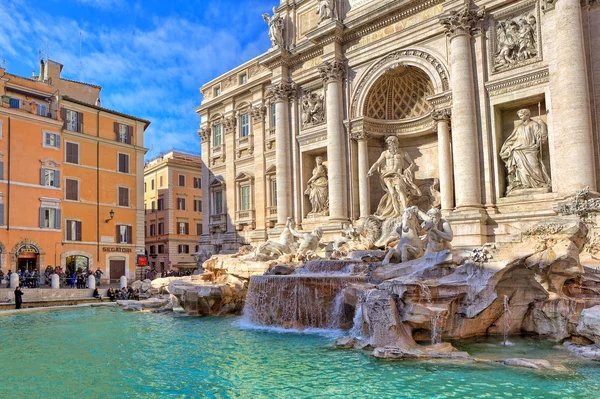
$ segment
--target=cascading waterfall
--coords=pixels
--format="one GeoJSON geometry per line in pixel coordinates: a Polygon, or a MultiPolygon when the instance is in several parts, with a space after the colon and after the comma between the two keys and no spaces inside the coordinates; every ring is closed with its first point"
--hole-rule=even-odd
{"type": "Polygon", "coordinates": [[[511,326],[510,322],[511,314],[509,304],[509,297],[506,295],[504,295],[503,300],[503,346],[510,346],[513,344],[508,341],[508,336],[511,326]]]}
{"type": "Polygon", "coordinates": [[[293,275],[286,276],[253,276],[250,281],[244,312],[247,321],[255,325],[274,326],[297,329],[314,328],[343,328],[345,323],[349,327],[349,322],[343,323],[344,309],[343,289],[349,284],[364,281],[364,277],[352,276],[293,275]]]}
{"type": "Polygon", "coordinates": [[[432,296],[430,288],[426,285],[422,283],[419,283],[421,298],[425,300],[432,314],[430,317],[431,343],[432,345],[436,345],[441,343],[442,326],[443,316],[441,312],[431,309],[432,301],[432,296]]]}
{"type": "Polygon", "coordinates": [[[431,344],[436,345],[441,343],[441,335],[442,331],[441,326],[443,319],[443,315],[439,312],[435,312],[435,314],[431,316],[431,344]]]}

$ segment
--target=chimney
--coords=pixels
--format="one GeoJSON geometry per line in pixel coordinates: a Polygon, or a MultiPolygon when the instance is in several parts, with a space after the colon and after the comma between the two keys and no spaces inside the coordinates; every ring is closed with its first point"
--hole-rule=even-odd
{"type": "Polygon", "coordinates": [[[46,71],[46,67],[45,63],[43,59],[40,59],[40,72],[38,78],[39,81],[46,81],[47,79],[46,71]]]}
{"type": "Polygon", "coordinates": [[[101,107],[101,101],[99,97],[98,97],[95,103],[96,106],[101,107]]]}

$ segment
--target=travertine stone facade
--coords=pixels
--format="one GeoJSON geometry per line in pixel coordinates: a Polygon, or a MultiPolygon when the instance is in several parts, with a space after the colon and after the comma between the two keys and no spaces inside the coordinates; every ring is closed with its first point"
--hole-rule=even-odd
{"type": "Polygon", "coordinates": [[[323,225],[325,239],[335,236],[345,223],[356,222],[375,214],[389,187],[390,177],[368,171],[386,148],[386,138],[396,135],[399,147],[414,166],[397,166],[397,170],[407,171],[404,181],[414,183],[408,201],[424,210],[437,205],[455,228],[455,246],[476,246],[488,241],[509,241],[516,232],[553,212],[552,207],[561,199],[584,187],[597,191],[599,175],[598,116],[600,109],[600,83],[594,78],[600,71],[600,5],[597,1],[557,0],[479,1],[475,2],[428,0],[333,1],[331,14],[316,0],[282,0],[267,21],[277,18],[278,26],[271,24],[272,46],[265,53],[201,87],[203,102],[196,110],[202,119],[200,130],[204,163],[204,233],[199,243],[210,250],[232,250],[245,243],[258,243],[278,234],[289,216],[307,230],[323,225]],[[318,156],[328,172],[329,212],[314,213],[306,191],[318,156]],[[527,152],[513,143],[528,143],[527,152]],[[501,158],[501,148],[509,149],[501,158]]]}

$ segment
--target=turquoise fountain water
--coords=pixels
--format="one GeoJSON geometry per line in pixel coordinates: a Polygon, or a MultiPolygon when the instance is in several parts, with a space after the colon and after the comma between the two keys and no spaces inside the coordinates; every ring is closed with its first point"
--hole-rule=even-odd
{"type": "MultiPolygon", "coordinates": [[[[118,309],[87,308],[83,309],[41,312],[0,317],[0,371],[2,378],[0,397],[38,398],[99,397],[115,398],[130,397],[150,398],[185,397],[230,398],[469,398],[489,397],[500,398],[600,398],[600,363],[575,362],[568,364],[569,372],[559,374],[509,368],[495,364],[473,363],[462,365],[401,361],[381,361],[361,352],[331,348],[333,331],[323,335],[244,328],[241,318],[201,318],[124,312],[118,309]]],[[[494,341],[470,341],[462,344],[480,357],[489,352],[494,357],[533,355],[548,355],[554,344],[541,341],[516,340],[513,347],[503,347],[499,338],[494,341]]]]}

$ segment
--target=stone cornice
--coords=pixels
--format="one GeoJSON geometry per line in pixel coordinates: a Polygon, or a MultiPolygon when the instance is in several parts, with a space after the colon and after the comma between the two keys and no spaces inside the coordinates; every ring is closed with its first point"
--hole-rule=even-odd
{"type": "Polygon", "coordinates": [[[323,80],[325,84],[331,80],[336,81],[341,81],[343,77],[345,66],[342,62],[336,60],[332,61],[327,61],[317,67],[319,74],[323,80]]]}
{"type": "Polygon", "coordinates": [[[521,75],[498,81],[488,83],[485,85],[489,95],[494,96],[503,94],[507,92],[511,92],[515,90],[549,82],[549,71],[546,67],[545,69],[535,71],[528,74],[521,75]]]}
{"type": "Polygon", "coordinates": [[[479,29],[485,14],[485,8],[477,9],[472,9],[468,2],[461,10],[452,10],[447,12],[439,19],[445,31],[447,36],[453,37],[459,35],[463,35],[465,34],[470,35],[479,29]]]}

